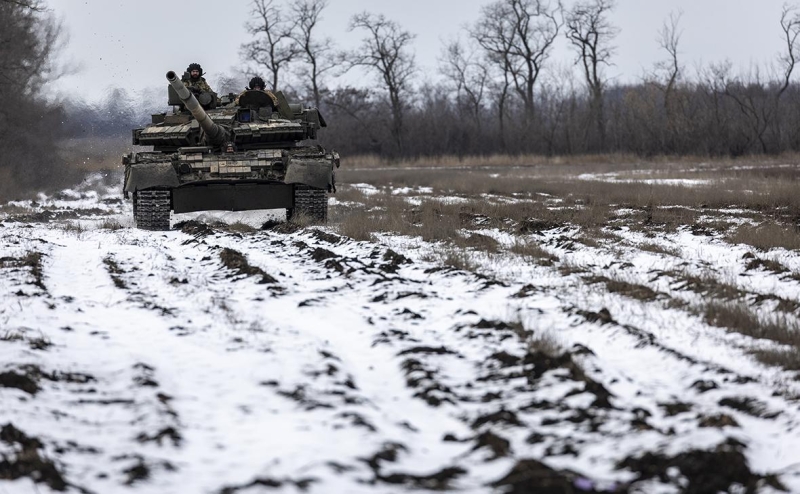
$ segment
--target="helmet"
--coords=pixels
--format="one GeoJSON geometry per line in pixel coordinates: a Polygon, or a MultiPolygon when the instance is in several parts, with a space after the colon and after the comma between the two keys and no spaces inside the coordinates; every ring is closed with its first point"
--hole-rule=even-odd
{"type": "Polygon", "coordinates": [[[203,71],[201,65],[197,63],[190,63],[187,69],[188,74],[189,72],[190,74],[192,70],[198,70],[201,76],[203,75],[203,71]]]}
{"type": "Polygon", "coordinates": [[[260,86],[262,90],[266,87],[264,82],[262,78],[257,76],[252,78],[249,82],[249,89],[253,89],[256,86],[260,86]]]}

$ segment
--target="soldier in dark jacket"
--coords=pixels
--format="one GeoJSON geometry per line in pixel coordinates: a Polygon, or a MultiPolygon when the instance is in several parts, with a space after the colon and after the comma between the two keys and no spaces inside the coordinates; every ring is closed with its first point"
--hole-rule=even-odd
{"type": "Polygon", "coordinates": [[[182,78],[182,81],[186,87],[195,92],[207,92],[214,93],[214,92],[203,77],[203,70],[199,63],[191,63],[188,67],[182,78]]]}
{"type": "Polygon", "coordinates": [[[273,105],[276,109],[278,106],[278,101],[276,96],[270,91],[265,89],[265,84],[262,78],[258,76],[254,76],[249,82],[249,86],[246,90],[241,92],[237,97],[234,102],[235,105],[239,105],[239,99],[249,90],[256,90],[261,91],[267,94],[273,102],[273,105]]]}

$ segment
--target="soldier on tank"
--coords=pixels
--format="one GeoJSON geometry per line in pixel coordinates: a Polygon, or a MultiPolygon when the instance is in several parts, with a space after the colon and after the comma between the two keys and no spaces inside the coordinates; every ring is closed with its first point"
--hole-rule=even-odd
{"type": "Polygon", "coordinates": [[[182,78],[182,80],[185,86],[194,92],[206,92],[215,93],[203,77],[204,74],[201,65],[197,63],[191,63],[188,67],[182,78]]]}
{"type": "Polygon", "coordinates": [[[249,87],[240,93],[235,100],[234,104],[238,106],[239,104],[239,99],[248,91],[256,90],[263,92],[269,96],[273,103],[274,108],[278,106],[278,101],[276,96],[270,91],[265,89],[265,84],[262,78],[258,76],[254,76],[249,82],[249,87]]]}

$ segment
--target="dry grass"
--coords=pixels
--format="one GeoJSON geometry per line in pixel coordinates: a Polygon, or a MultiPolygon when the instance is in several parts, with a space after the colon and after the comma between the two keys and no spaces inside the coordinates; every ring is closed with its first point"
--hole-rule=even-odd
{"type": "Polygon", "coordinates": [[[25,339],[23,330],[16,329],[14,330],[6,330],[0,334],[0,341],[11,342],[24,340],[25,339]]]}
{"type": "Polygon", "coordinates": [[[249,234],[258,231],[257,229],[248,224],[238,221],[233,223],[225,225],[225,230],[232,233],[249,234]]]}
{"type": "Polygon", "coordinates": [[[582,274],[587,272],[586,268],[569,262],[564,260],[558,267],[559,273],[563,276],[570,276],[576,274],[582,274]]]}
{"type": "Polygon", "coordinates": [[[30,251],[18,258],[8,257],[4,257],[0,258],[0,268],[29,268],[33,279],[32,284],[45,291],[48,291],[44,284],[43,267],[43,263],[44,253],[34,251],[30,251]]]}
{"type": "Polygon", "coordinates": [[[337,191],[335,195],[337,202],[364,202],[367,195],[358,188],[351,186],[343,185],[337,188],[337,191]]]}
{"type": "Polygon", "coordinates": [[[79,221],[65,221],[60,223],[55,224],[56,228],[69,233],[73,233],[79,236],[87,231],[86,227],[79,221]]]}
{"type": "MultiPolygon", "coordinates": [[[[572,160],[521,156],[459,159],[452,157],[406,162],[388,162],[369,157],[355,158],[349,171],[343,167],[343,181],[368,183],[382,192],[368,195],[354,187],[342,186],[337,199],[343,203],[334,214],[339,233],[360,240],[372,240],[375,232],[413,236],[459,249],[495,253],[505,249],[479,231],[491,227],[519,237],[507,250],[547,265],[556,261],[530,241],[540,235],[562,233],[575,242],[600,249],[625,243],[610,230],[625,228],[648,235],[688,231],[698,236],[711,236],[764,249],[775,247],[800,248],[800,236],[791,224],[800,214],[800,196],[794,192],[800,177],[800,167],[777,165],[796,156],[760,161],[656,160],[645,162],[627,157],[584,157],[572,160]],[[389,193],[396,187],[430,188],[432,193],[408,194],[420,203],[409,202],[407,197],[389,193]],[[760,227],[735,226],[742,217],[763,223],[760,227]],[[658,179],[693,179],[692,186],[658,179]],[[569,232],[577,227],[577,236],[569,232]]],[[[703,277],[682,276],[683,288],[728,300],[741,296],[735,288],[703,277]]],[[[682,252],[650,241],[636,246],[642,250],[679,258],[682,252]]],[[[752,267],[777,271],[764,263],[752,267]]],[[[575,272],[568,266],[561,266],[567,274],[575,272]]]]}
{"type": "Polygon", "coordinates": [[[466,249],[451,246],[435,251],[423,258],[427,261],[437,263],[456,269],[469,272],[477,272],[479,266],[474,257],[474,253],[466,249]]]}
{"type": "Polygon", "coordinates": [[[633,155],[621,154],[588,155],[569,157],[534,155],[514,155],[495,154],[484,156],[465,156],[447,155],[398,160],[375,155],[357,155],[343,159],[343,165],[353,169],[360,169],[402,167],[414,167],[423,168],[438,167],[451,168],[483,166],[488,167],[518,167],[539,166],[590,165],[594,167],[598,165],[617,165],[621,163],[638,163],[642,161],[633,155]]]}
{"type": "Polygon", "coordinates": [[[778,261],[753,257],[747,264],[745,269],[748,271],[753,270],[759,270],[761,269],[769,271],[775,274],[782,274],[790,271],[787,267],[778,261]]]}
{"type": "Polygon", "coordinates": [[[657,300],[661,294],[644,285],[630,282],[617,277],[609,278],[605,276],[595,276],[584,277],[584,281],[589,284],[604,284],[606,289],[611,293],[615,293],[644,302],[649,302],[657,300]]]}
{"type": "Polygon", "coordinates": [[[375,221],[375,215],[363,210],[354,210],[345,214],[337,213],[342,218],[333,218],[336,230],[339,234],[353,239],[359,241],[374,241],[373,232],[377,231],[378,226],[375,221]]]}
{"type": "Polygon", "coordinates": [[[118,220],[114,219],[107,219],[98,225],[98,228],[104,230],[116,231],[125,228],[118,220]]]}
{"type": "Polygon", "coordinates": [[[800,212],[800,195],[796,194],[797,184],[800,179],[800,169],[795,167],[755,167],[751,169],[727,169],[719,166],[696,170],[686,170],[686,164],[677,165],[654,162],[642,163],[637,161],[636,167],[649,173],[625,177],[626,165],[611,166],[567,165],[543,165],[515,168],[510,165],[502,169],[469,165],[467,169],[427,168],[404,168],[401,163],[394,167],[360,170],[342,170],[342,181],[347,182],[364,182],[379,187],[432,187],[434,195],[456,195],[469,197],[484,194],[539,200],[549,197],[561,200],[564,207],[572,208],[577,205],[593,209],[599,206],[630,208],[643,212],[638,217],[650,224],[694,224],[700,216],[711,214],[724,215],[727,208],[743,208],[750,211],[773,214],[778,210],[783,221],[787,221],[800,212]],[[602,173],[607,168],[615,173],[615,177],[631,181],[611,181],[603,177],[582,180],[576,176],[580,173],[602,173]],[[692,186],[670,183],[646,182],[644,179],[701,179],[709,182],[692,186]]]}
{"type": "MultiPolygon", "coordinates": [[[[388,192],[368,195],[354,188],[345,188],[345,193],[336,198],[345,203],[339,229],[342,234],[367,241],[375,231],[420,237],[441,247],[429,256],[430,260],[467,271],[478,270],[477,251],[491,256],[506,250],[527,260],[547,266],[557,265],[562,276],[581,275],[586,283],[602,285],[603,290],[647,303],[661,300],[667,305],[698,312],[709,324],[757,339],[767,339],[785,346],[782,349],[752,351],[758,360],[790,370],[800,370],[800,324],[795,317],[798,305],[791,301],[769,296],[758,296],[717,278],[714,273],[660,272],[653,281],[664,275],[674,279],[670,289],[694,292],[706,300],[699,308],[682,298],[672,298],[646,285],[612,276],[599,276],[545,250],[536,238],[554,238],[554,234],[598,249],[613,249],[620,244],[680,259],[681,250],[656,241],[630,245],[613,231],[620,227],[655,237],[658,233],[687,231],[765,250],[777,247],[800,250],[800,231],[793,225],[800,218],[800,194],[795,193],[800,180],[800,166],[778,166],[780,162],[715,161],[710,164],[692,160],[643,162],[619,157],[590,159],[589,156],[570,161],[537,157],[444,158],[393,163],[368,157],[355,159],[343,181],[363,182],[388,192]],[[416,194],[417,206],[401,196],[392,196],[388,191],[395,187],[430,188],[432,193],[416,194]],[[507,249],[481,231],[490,227],[515,236],[507,249]],[[693,179],[692,186],[658,179],[693,179]],[[765,302],[776,302],[775,314],[767,314],[765,302]],[[607,176],[578,177],[578,174],[614,173],[607,176]],[[743,218],[751,220],[759,226],[739,225],[743,218]],[[619,166],[613,160],[620,158],[627,161],[619,166]]],[[[782,263],[753,256],[747,262],[747,270],[766,270],[785,278],[792,274],[782,263]]],[[[546,339],[531,342],[532,349],[557,355],[561,350],[546,339]]]]}
{"type": "Polygon", "coordinates": [[[458,213],[458,209],[451,206],[444,205],[437,201],[425,201],[419,206],[411,210],[410,215],[409,222],[413,229],[416,230],[423,240],[432,242],[452,240],[458,237],[461,226],[461,221],[458,213]]]}
{"type": "Polygon", "coordinates": [[[465,237],[457,236],[454,240],[455,245],[460,247],[469,248],[473,250],[489,253],[497,253],[500,249],[500,243],[492,237],[479,233],[472,233],[465,237]]]}
{"type": "Polygon", "coordinates": [[[612,153],[614,154],[590,154],[570,156],[520,155],[511,155],[495,154],[483,156],[468,156],[448,155],[397,160],[376,155],[356,155],[343,158],[343,166],[356,169],[365,169],[381,167],[417,167],[421,168],[440,167],[454,168],[463,167],[545,166],[555,168],[579,167],[588,168],[595,172],[612,171],[623,169],[649,169],[660,171],[675,169],[682,170],[689,168],[701,171],[705,169],[727,169],[734,168],[740,170],[748,166],[779,167],[787,163],[800,162],[800,153],[786,153],[775,156],[748,156],[737,158],[710,158],[706,156],[657,156],[646,159],[632,154],[612,153]]]}
{"type": "Polygon", "coordinates": [[[758,339],[766,339],[795,348],[800,348],[800,325],[797,320],[789,316],[775,315],[766,316],[758,314],[744,302],[709,302],[702,310],[705,321],[709,324],[715,326],[758,339]]]}
{"type": "Polygon", "coordinates": [[[527,339],[528,347],[528,351],[532,353],[539,352],[553,358],[563,355],[566,352],[563,346],[550,332],[543,332],[539,331],[527,339]]]}
{"type": "Polygon", "coordinates": [[[666,274],[674,278],[675,282],[671,287],[676,290],[687,290],[705,297],[706,298],[728,301],[744,298],[747,294],[734,285],[719,280],[713,273],[707,272],[697,274],[685,272],[670,272],[666,274]]]}
{"type": "Polygon", "coordinates": [[[648,242],[637,245],[638,249],[643,251],[666,255],[674,257],[679,257],[682,255],[680,249],[667,247],[659,244],[648,242]]]}
{"type": "MultiPolygon", "coordinates": [[[[412,206],[403,199],[387,194],[366,195],[359,192],[357,196],[360,200],[360,205],[347,205],[333,208],[330,219],[339,234],[358,240],[372,240],[372,233],[393,233],[413,235],[420,235],[413,231],[413,227],[406,218],[410,213],[412,206]]],[[[348,188],[348,193],[352,194],[353,188],[348,188]]],[[[338,196],[336,200],[342,200],[338,196]]]]}
{"type": "Polygon", "coordinates": [[[767,365],[778,367],[792,371],[800,371],[800,349],[796,348],[768,350],[753,350],[751,353],[761,362],[767,365]]]}
{"type": "Polygon", "coordinates": [[[547,251],[534,241],[523,239],[515,239],[515,243],[510,248],[511,252],[520,256],[527,261],[535,262],[544,266],[551,266],[559,261],[559,257],[547,251]]]}
{"type": "Polygon", "coordinates": [[[734,244],[743,244],[750,245],[760,250],[767,251],[773,248],[782,248],[790,250],[800,249],[800,233],[796,227],[789,227],[773,222],[767,222],[757,226],[747,225],[743,225],[738,228],[730,235],[726,237],[727,241],[734,244]]]}

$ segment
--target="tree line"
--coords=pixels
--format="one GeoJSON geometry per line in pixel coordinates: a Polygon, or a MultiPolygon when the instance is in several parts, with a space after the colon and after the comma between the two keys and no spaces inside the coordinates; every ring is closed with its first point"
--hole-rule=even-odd
{"type": "Polygon", "coordinates": [[[68,178],[69,172],[59,159],[57,141],[61,134],[61,123],[64,119],[64,112],[60,106],[44,98],[44,87],[59,75],[59,67],[54,61],[64,39],[62,27],[39,0],[0,0],[0,108],[0,197],[13,197],[30,190],[39,190],[43,186],[56,184],[68,178]]]}
{"type": "Polygon", "coordinates": [[[623,84],[610,81],[605,72],[613,60],[619,28],[612,23],[616,0],[579,0],[568,6],[549,0],[495,0],[482,7],[478,18],[441,49],[438,83],[420,83],[412,43],[415,35],[384,16],[366,12],[352,16],[348,30],[363,33],[362,44],[353,50],[338,50],[333,41],[318,34],[319,23],[329,0],[253,0],[247,28],[252,40],[242,44],[241,56],[253,73],[267,73],[272,85],[319,107],[332,125],[322,139],[346,153],[371,153],[407,157],[446,154],[482,154],[505,153],[570,154],[623,152],[644,155],[668,154],[731,155],[774,153],[800,150],[800,88],[793,80],[799,52],[800,19],[797,8],[786,4],[777,14],[784,51],[774,64],[740,73],[728,62],[710,64],[689,74],[680,60],[681,13],[671,13],[658,33],[657,42],[664,57],[635,83],[623,84]],[[334,77],[360,67],[375,76],[375,85],[358,87],[332,85],[334,77]],[[565,38],[574,58],[565,66],[552,58],[557,39],[565,38]]]}
{"type": "MultiPolygon", "coordinates": [[[[456,38],[442,44],[436,82],[422,78],[412,47],[414,34],[385,16],[364,11],[351,17],[348,29],[363,35],[360,45],[348,50],[339,49],[334,40],[319,33],[328,0],[254,0],[246,25],[249,36],[239,52],[249,74],[223,75],[217,82],[219,92],[240,91],[242,75],[258,74],[296,101],[319,107],[331,126],[320,135],[322,143],[347,155],[370,153],[401,158],[440,155],[632,153],[643,156],[676,155],[736,156],[800,151],[800,86],[795,81],[800,20],[796,6],[786,5],[776,16],[776,33],[783,40],[781,56],[768,66],[739,71],[729,62],[711,63],[688,72],[681,59],[681,13],[670,14],[657,34],[662,56],[637,82],[624,84],[608,79],[607,69],[614,59],[618,28],[613,21],[616,0],[577,0],[566,6],[555,0],[489,0],[456,38]],[[351,70],[372,74],[372,84],[343,84],[351,70]],[[559,39],[571,48],[572,59],[565,63],[554,58],[554,47],[559,39]]],[[[156,104],[163,108],[162,92],[147,92],[138,104],[121,88],[98,105],[88,106],[45,98],[43,89],[64,71],[57,57],[67,35],[42,0],[0,0],[0,142],[0,195],[60,182],[70,174],[58,157],[59,138],[126,136],[132,128],[146,123],[156,104]]]]}

